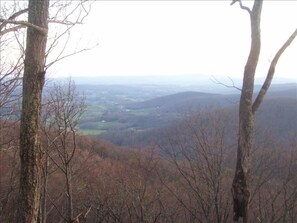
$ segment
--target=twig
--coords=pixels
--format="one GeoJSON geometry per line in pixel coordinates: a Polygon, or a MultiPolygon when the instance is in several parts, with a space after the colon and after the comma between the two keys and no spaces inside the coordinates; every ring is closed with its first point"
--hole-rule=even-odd
{"type": "Polygon", "coordinates": [[[228,88],[233,88],[237,90],[241,91],[242,89],[236,86],[235,86],[234,82],[231,77],[228,76],[228,79],[231,81],[232,85],[229,85],[225,84],[217,79],[213,76],[211,77],[211,81],[212,81],[217,84],[219,84],[228,88]]]}

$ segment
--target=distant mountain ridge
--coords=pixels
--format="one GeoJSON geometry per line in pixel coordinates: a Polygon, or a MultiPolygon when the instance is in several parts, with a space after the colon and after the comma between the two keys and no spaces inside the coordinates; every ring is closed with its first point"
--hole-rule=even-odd
{"type": "Polygon", "coordinates": [[[174,111],[178,110],[180,111],[184,111],[192,109],[196,109],[204,107],[205,108],[209,106],[225,106],[230,105],[231,101],[238,98],[238,96],[232,95],[227,96],[225,95],[206,93],[191,91],[182,92],[165,96],[159,97],[142,102],[133,103],[127,105],[127,108],[132,109],[153,109],[153,108],[165,111],[174,111]]]}
{"type": "MultiPolygon", "coordinates": [[[[180,110],[193,109],[202,108],[200,107],[206,108],[210,106],[224,107],[229,106],[235,104],[239,101],[239,94],[222,94],[208,93],[193,91],[187,91],[154,98],[141,102],[132,103],[127,105],[127,108],[132,109],[149,109],[156,108],[170,111],[168,110],[172,109],[175,110],[179,108],[180,110]]],[[[268,92],[266,96],[267,98],[276,97],[282,97],[297,98],[297,84],[293,83],[283,84],[272,85],[268,92]]],[[[256,86],[256,92],[260,90],[260,86],[256,86]]]]}
{"type": "MultiPolygon", "coordinates": [[[[227,85],[234,85],[240,88],[242,82],[242,78],[232,78],[232,80],[226,76],[213,75],[199,74],[193,74],[191,75],[183,75],[153,76],[155,75],[147,76],[101,76],[97,77],[93,76],[76,76],[72,77],[72,81],[73,79],[77,85],[85,84],[90,85],[116,85],[120,86],[145,85],[168,86],[176,86],[180,88],[183,87],[185,91],[185,89],[192,90],[198,91],[199,87],[201,92],[216,93],[221,93],[215,89],[225,92],[230,92],[232,89],[234,94],[235,89],[230,88],[226,88],[226,87],[217,83],[216,79],[220,82],[227,85]]],[[[291,83],[297,84],[297,79],[279,78],[274,78],[272,85],[276,85],[280,84],[291,83]]],[[[263,78],[255,78],[255,88],[260,85],[264,82],[263,78]]],[[[60,80],[65,78],[60,77],[54,79],[60,80]]]]}

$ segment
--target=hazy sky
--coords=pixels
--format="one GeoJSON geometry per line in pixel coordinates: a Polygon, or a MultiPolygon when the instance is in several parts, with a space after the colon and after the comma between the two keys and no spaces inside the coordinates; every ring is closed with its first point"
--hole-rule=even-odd
{"type": "MultiPolygon", "coordinates": [[[[203,74],[219,76],[241,77],[250,47],[250,30],[248,13],[240,9],[237,3],[230,7],[230,1],[224,1],[94,1],[91,12],[84,24],[76,27],[72,32],[73,49],[80,38],[80,45],[88,44],[93,45],[97,43],[99,45],[90,51],[82,53],[61,62],[51,70],[51,74],[83,76],[128,76],[151,75],[170,75],[203,74]]],[[[262,76],[266,74],[269,64],[277,50],[297,27],[297,1],[264,1],[262,16],[262,48],[259,67],[258,65],[257,76],[262,76]]],[[[286,77],[297,78],[297,40],[295,40],[280,60],[276,72],[277,77],[286,77]]],[[[252,5],[249,0],[246,5],[252,5]]]]}

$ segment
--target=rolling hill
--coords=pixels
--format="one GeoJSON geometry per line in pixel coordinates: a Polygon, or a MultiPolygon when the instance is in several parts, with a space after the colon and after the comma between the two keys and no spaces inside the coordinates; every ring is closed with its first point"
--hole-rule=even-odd
{"type": "MultiPolygon", "coordinates": [[[[192,114],[198,111],[202,112],[212,108],[229,109],[234,110],[234,118],[237,118],[236,110],[238,106],[239,96],[239,92],[236,94],[206,93],[193,90],[184,91],[184,88],[178,88],[174,86],[142,85],[144,86],[125,86],[111,85],[107,86],[95,85],[78,85],[78,89],[84,91],[87,96],[87,110],[80,123],[80,130],[83,134],[92,135],[96,135],[100,134],[114,142],[118,136],[127,132],[135,134],[136,132],[141,134],[145,132],[164,127],[182,120],[192,114]]],[[[274,129],[281,126],[284,129],[289,126],[292,131],[297,124],[295,120],[297,112],[297,84],[294,83],[290,84],[282,84],[272,85],[266,97],[263,105],[260,109],[257,116],[260,124],[264,126],[269,123],[267,128],[274,129]]],[[[256,91],[260,88],[256,85],[255,89],[256,91]]],[[[277,130],[283,134],[282,130],[277,130]]]]}

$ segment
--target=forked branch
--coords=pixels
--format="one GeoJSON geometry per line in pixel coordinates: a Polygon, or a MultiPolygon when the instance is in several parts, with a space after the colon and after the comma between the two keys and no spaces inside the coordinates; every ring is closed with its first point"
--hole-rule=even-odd
{"type": "Polygon", "coordinates": [[[271,83],[275,72],[275,68],[280,57],[287,48],[293,41],[297,35],[297,29],[295,29],[295,31],[293,33],[287,40],[283,45],[278,51],[274,57],[270,65],[265,81],[261,88],[261,89],[256,98],[253,104],[252,109],[253,113],[255,113],[259,107],[262,102],[267,91],[271,83]]]}
{"type": "Polygon", "coordinates": [[[233,0],[230,5],[232,5],[236,3],[237,2],[239,2],[239,4],[241,8],[241,9],[246,10],[250,15],[251,13],[251,11],[249,7],[243,5],[241,0],[233,0]]]}

